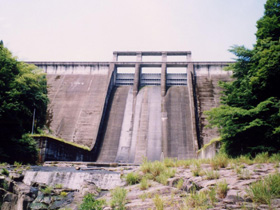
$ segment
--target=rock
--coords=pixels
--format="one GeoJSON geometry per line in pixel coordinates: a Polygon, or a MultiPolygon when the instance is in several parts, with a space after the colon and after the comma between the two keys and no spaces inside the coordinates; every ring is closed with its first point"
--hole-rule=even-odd
{"type": "Polygon", "coordinates": [[[9,192],[5,194],[3,198],[3,202],[11,202],[15,200],[17,200],[17,195],[16,195],[12,193],[9,193],[9,192]]]}
{"type": "Polygon", "coordinates": [[[240,191],[236,190],[229,190],[227,193],[226,197],[223,201],[227,203],[230,203],[235,204],[233,203],[244,201],[244,199],[239,195],[240,193],[240,191]]]}
{"type": "Polygon", "coordinates": [[[52,200],[51,196],[46,196],[46,198],[45,196],[41,202],[47,205],[51,204],[52,200]]]}
{"type": "Polygon", "coordinates": [[[30,209],[35,210],[47,210],[47,208],[48,208],[46,204],[40,203],[33,203],[35,202],[31,203],[30,208],[30,209]]]}

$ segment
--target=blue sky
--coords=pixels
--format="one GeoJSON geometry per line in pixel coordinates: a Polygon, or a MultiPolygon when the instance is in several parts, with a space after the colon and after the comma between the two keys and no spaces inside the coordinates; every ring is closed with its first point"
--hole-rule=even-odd
{"type": "Polygon", "coordinates": [[[250,49],[255,42],[256,21],[263,16],[265,0],[23,0],[0,0],[0,38],[19,60],[28,61],[112,61],[112,51],[130,50],[135,51],[144,51],[171,50],[192,51],[192,59],[198,61],[227,61],[234,57],[228,50],[232,45],[244,45],[250,49]]]}

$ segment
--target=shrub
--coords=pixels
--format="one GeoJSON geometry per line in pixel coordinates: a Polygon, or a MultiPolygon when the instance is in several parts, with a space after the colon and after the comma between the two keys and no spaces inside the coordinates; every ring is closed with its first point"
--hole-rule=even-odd
{"type": "Polygon", "coordinates": [[[126,180],[127,184],[131,185],[139,183],[140,180],[139,175],[139,174],[132,172],[130,174],[129,172],[126,176],[126,180]]]}
{"type": "Polygon", "coordinates": [[[228,183],[227,185],[226,180],[222,181],[217,184],[217,193],[220,198],[225,198],[227,194],[228,188],[228,183]]]}
{"type": "Polygon", "coordinates": [[[105,200],[96,200],[94,199],[94,195],[90,193],[84,196],[83,200],[82,204],[79,206],[79,210],[102,210],[105,204],[106,204],[105,200]]]}
{"type": "Polygon", "coordinates": [[[117,209],[122,210],[126,209],[125,208],[126,200],[127,190],[119,187],[118,187],[111,191],[112,198],[111,201],[111,207],[117,207],[117,209]]]}

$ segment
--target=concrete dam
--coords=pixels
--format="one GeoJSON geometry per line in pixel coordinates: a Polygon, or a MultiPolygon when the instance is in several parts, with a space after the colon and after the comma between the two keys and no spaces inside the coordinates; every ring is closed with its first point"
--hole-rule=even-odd
{"type": "Polygon", "coordinates": [[[50,129],[50,134],[38,137],[41,161],[54,160],[77,161],[95,161],[101,163],[140,163],[144,157],[153,161],[168,157],[180,159],[196,158],[199,149],[217,135],[217,131],[204,127],[207,123],[203,111],[219,105],[220,89],[218,85],[218,80],[229,81],[231,73],[222,69],[231,62],[197,62],[191,61],[191,52],[186,51],[145,52],[114,52],[113,62],[29,62],[43,69],[47,75],[49,103],[48,108],[47,125],[50,129]],[[133,61],[122,61],[122,58],[133,58],[133,61]],[[171,61],[177,57],[183,59],[179,61],[171,61]],[[147,58],[152,59],[157,61],[146,61],[147,58]]]}

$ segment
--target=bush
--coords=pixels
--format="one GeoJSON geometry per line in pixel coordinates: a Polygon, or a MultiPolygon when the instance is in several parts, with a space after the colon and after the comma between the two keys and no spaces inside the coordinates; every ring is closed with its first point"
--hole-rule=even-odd
{"type": "Polygon", "coordinates": [[[131,172],[132,173],[128,173],[126,176],[126,180],[127,184],[131,185],[139,183],[140,180],[139,175],[139,174],[131,172]]]}
{"type": "Polygon", "coordinates": [[[105,204],[106,204],[105,200],[96,200],[94,199],[94,195],[90,193],[84,196],[83,201],[79,208],[79,210],[102,210],[105,204]]]}
{"type": "Polygon", "coordinates": [[[127,201],[126,200],[127,190],[119,187],[118,187],[111,191],[112,198],[111,201],[111,207],[117,207],[117,209],[122,210],[124,210],[125,209],[125,205],[127,201]]]}

